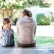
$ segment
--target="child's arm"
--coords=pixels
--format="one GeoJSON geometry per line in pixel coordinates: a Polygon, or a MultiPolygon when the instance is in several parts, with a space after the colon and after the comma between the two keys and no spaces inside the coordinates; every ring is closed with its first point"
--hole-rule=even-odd
{"type": "Polygon", "coordinates": [[[2,38],[2,32],[0,32],[0,41],[2,38]]]}
{"type": "Polygon", "coordinates": [[[12,38],[14,38],[14,31],[15,30],[11,29],[12,33],[12,38]]]}

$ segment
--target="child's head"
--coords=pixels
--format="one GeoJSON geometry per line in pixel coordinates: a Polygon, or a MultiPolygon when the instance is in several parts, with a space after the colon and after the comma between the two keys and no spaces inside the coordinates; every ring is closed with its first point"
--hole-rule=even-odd
{"type": "Polygon", "coordinates": [[[3,21],[3,28],[10,28],[10,20],[8,18],[4,18],[3,21]]]}
{"type": "Polygon", "coordinates": [[[3,21],[3,25],[9,24],[10,22],[11,21],[7,18],[4,18],[3,21]]]}

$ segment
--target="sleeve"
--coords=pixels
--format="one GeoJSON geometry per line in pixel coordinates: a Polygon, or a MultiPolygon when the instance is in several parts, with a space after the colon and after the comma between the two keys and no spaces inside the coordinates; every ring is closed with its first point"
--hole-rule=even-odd
{"type": "Polygon", "coordinates": [[[8,33],[7,31],[2,31],[2,43],[0,43],[5,45],[7,43],[8,33]]]}
{"type": "Polygon", "coordinates": [[[15,30],[11,29],[11,33],[10,33],[13,39],[14,39],[14,31],[15,30]]]}
{"type": "Polygon", "coordinates": [[[12,34],[14,34],[14,30],[12,28],[12,34]]]}
{"type": "Polygon", "coordinates": [[[8,33],[7,31],[2,31],[2,37],[7,37],[8,33]]]}
{"type": "Polygon", "coordinates": [[[20,21],[17,21],[16,26],[18,37],[19,35],[19,25],[20,21]]]}
{"type": "Polygon", "coordinates": [[[34,35],[35,37],[37,26],[37,22],[34,21],[34,35]]]}
{"type": "Polygon", "coordinates": [[[0,39],[2,39],[2,31],[0,31],[0,39]]]}

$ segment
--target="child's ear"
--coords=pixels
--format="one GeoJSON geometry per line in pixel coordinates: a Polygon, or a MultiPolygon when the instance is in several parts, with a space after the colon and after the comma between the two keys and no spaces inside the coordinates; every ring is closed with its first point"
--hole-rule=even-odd
{"type": "Polygon", "coordinates": [[[9,28],[11,28],[11,23],[9,23],[9,28]]]}

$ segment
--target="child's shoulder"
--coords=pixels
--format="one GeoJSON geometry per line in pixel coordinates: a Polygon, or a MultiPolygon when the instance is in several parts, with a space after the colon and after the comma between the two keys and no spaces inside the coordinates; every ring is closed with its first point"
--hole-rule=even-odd
{"type": "Polygon", "coordinates": [[[9,30],[12,30],[10,31],[14,33],[14,31],[12,28],[9,30]]]}

